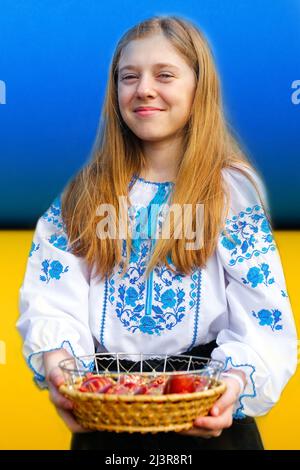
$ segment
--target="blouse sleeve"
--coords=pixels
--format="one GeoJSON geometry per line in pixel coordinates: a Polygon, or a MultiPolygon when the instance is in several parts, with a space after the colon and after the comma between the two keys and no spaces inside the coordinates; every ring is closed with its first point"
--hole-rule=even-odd
{"type": "MultiPolygon", "coordinates": [[[[95,354],[94,343],[89,326],[88,297],[89,293],[89,273],[84,260],[72,254],[68,246],[68,241],[61,216],[59,196],[37,223],[28,260],[24,279],[19,294],[19,307],[20,315],[17,323],[17,327],[24,341],[23,352],[28,365],[32,369],[36,383],[42,388],[46,387],[42,353],[63,348],[75,357],[84,355],[95,354]]],[[[84,367],[89,368],[92,364],[81,361],[84,367]]]]}
{"type": "MultiPolygon", "coordinates": [[[[272,230],[254,185],[239,170],[224,170],[224,179],[230,191],[230,212],[218,241],[217,253],[224,270],[228,317],[228,324],[215,333],[218,347],[213,350],[212,357],[225,362],[224,371],[231,369],[243,370],[247,378],[247,384],[235,407],[234,418],[265,415],[279,399],[282,391],[288,381],[295,371],[297,362],[297,336],[291,306],[287,293],[284,275],[278,250],[272,234],[272,230]]],[[[264,204],[268,211],[265,189],[259,175],[251,173],[260,190],[264,204]]]]}

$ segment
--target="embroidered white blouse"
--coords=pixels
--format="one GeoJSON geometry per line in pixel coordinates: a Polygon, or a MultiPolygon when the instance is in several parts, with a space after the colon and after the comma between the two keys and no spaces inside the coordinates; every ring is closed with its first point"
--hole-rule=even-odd
{"type": "MultiPolygon", "coordinates": [[[[237,170],[225,169],[222,176],[230,189],[230,214],[226,222],[226,228],[232,236],[232,241],[221,230],[216,251],[204,269],[195,269],[191,275],[176,275],[164,266],[156,267],[147,280],[145,273],[149,253],[154,241],[146,237],[135,240],[129,267],[124,278],[120,278],[121,266],[116,266],[112,275],[100,281],[88,270],[85,262],[71,253],[60,212],[60,197],[56,199],[48,210],[38,220],[19,297],[20,315],[17,326],[24,340],[23,352],[29,366],[34,372],[36,381],[41,387],[45,386],[42,352],[62,348],[77,356],[93,354],[97,352],[160,353],[179,354],[196,346],[216,340],[218,346],[212,351],[212,358],[225,362],[224,371],[236,368],[246,373],[247,384],[235,407],[235,417],[264,415],[277,402],[284,387],[296,368],[297,356],[296,331],[279,254],[268,222],[254,186],[237,170]]],[[[134,178],[131,183],[129,195],[133,207],[147,206],[168,201],[174,185],[170,182],[156,183],[134,178]]],[[[264,186],[257,175],[253,175],[264,196],[267,208],[264,186]]]]}

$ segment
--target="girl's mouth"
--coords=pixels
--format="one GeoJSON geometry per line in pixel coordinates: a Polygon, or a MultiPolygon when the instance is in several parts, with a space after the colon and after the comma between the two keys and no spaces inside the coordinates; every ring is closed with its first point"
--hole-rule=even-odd
{"type": "Polygon", "coordinates": [[[138,110],[134,112],[139,116],[142,117],[152,116],[153,115],[161,112],[161,110],[155,109],[150,109],[148,110],[138,110]]]}

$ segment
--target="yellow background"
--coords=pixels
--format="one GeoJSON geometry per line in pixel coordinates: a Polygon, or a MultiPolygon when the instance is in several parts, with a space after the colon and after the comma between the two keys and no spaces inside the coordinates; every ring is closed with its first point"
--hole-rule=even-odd
{"type": "MultiPolygon", "coordinates": [[[[1,415],[0,440],[0,449],[69,449],[71,435],[57,414],[53,406],[48,399],[48,392],[39,390],[35,385],[32,379],[32,373],[28,368],[21,354],[22,342],[15,326],[18,315],[18,290],[22,283],[33,234],[33,231],[1,231],[0,236],[1,258],[1,297],[0,340],[4,341],[6,346],[6,364],[0,364],[0,411],[1,415]]],[[[298,403],[300,389],[299,388],[299,367],[297,372],[287,385],[278,404],[265,416],[257,419],[264,443],[266,449],[300,449],[300,438],[298,434],[300,418],[300,407],[298,403]]],[[[298,280],[299,279],[298,268],[300,264],[300,232],[287,232],[279,231],[274,234],[280,253],[285,274],[289,296],[292,304],[296,322],[299,332],[299,322],[300,304],[298,280]]]]}

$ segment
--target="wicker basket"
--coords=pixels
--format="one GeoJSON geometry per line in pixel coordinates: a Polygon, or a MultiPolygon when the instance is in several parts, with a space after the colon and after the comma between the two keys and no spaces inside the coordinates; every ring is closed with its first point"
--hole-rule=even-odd
{"type": "MultiPolygon", "coordinates": [[[[179,394],[153,395],[109,395],[102,393],[81,392],[79,388],[85,375],[79,367],[73,368],[76,359],[61,361],[60,366],[66,375],[67,369],[68,376],[65,384],[60,386],[60,392],[66,397],[72,401],[74,405],[73,412],[79,424],[85,428],[92,430],[102,430],[120,432],[130,432],[151,433],[188,430],[192,427],[195,419],[199,416],[205,416],[216,401],[226,389],[225,383],[217,379],[222,364],[215,361],[212,367],[212,361],[205,358],[194,358],[194,363],[191,356],[170,356],[166,359],[164,355],[164,366],[158,375],[169,375],[180,372],[172,367],[172,373],[167,371],[174,357],[179,358],[181,365],[180,374],[190,373],[209,376],[209,389],[198,392],[179,394]],[[196,360],[202,364],[206,364],[206,368],[195,369],[196,360]],[[188,357],[189,367],[181,368],[185,357],[188,357]]],[[[94,355],[94,361],[97,373],[102,376],[117,378],[124,372],[120,370],[124,362],[118,360],[118,371],[112,373],[106,368],[100,373],[99,368],[99,355],[94,355]]],[[[144,360],[138,362],[141,375],[157,374],[158,368],[145,373],[141,364],[145,365],[144,360]]],[[[128,373],[128,366],[123,371],[128,373]]],[[[149,359],[145,362],[149,366],[149,359]]],[[[87,366],[90,371],[91,366],[87,366]]],[[[132,370],[131,366],[130,375],[132,370]]]]}

